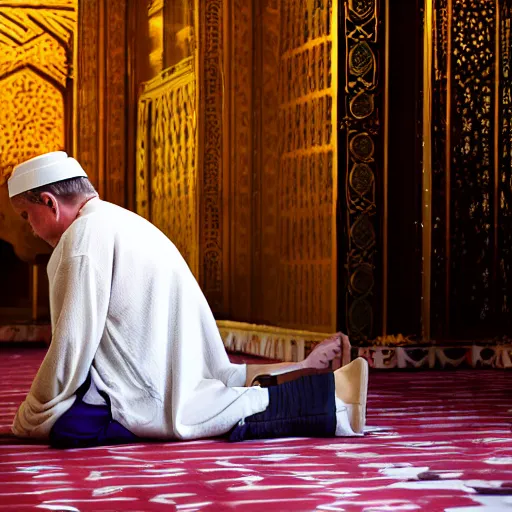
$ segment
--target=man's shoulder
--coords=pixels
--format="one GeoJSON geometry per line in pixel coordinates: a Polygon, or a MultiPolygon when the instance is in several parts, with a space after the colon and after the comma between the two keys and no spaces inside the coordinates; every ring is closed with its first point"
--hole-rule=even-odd
{"type": "Polygon", "coordinates": [[[103,203],[93,209],[89,208],[73,222],[63,235],[56,249],[59,249],[63,259],[77,256],[90,255],[97,250],[103,251],[109,246],[113,244],[115,227],[117,223],[112,221],[112,215],[108,215],[104,208],[103,203]]]}
{"type": "Polygon", "coordinates": [[[108,225],[113,228],[133,227],[152,229],[153,225],[136,213],[116,204],[101,200],[98,200],[88,212],[84,217],[91,224],[95,223],[108,225]]]}
{"type": "Polygon", "coordinates": [[[152,253],[159,252],[168,257],[168,251],[172,252],[175,248],[170,239],[151,223],[137,214],[112,203],[97,200],[86,208],[84,212],[72,225],[64,235],[61,245],[64,253],[68,256],[84,254],[88,255],[99,251],[104,256],[104,251],[111,251],[115,247],[122,251],[135,252],[140,256],[147,251],[152,253]]]}

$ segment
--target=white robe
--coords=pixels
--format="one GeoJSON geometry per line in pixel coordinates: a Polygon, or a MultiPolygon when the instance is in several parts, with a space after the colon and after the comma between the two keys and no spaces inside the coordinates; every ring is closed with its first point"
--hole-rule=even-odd
{"type": "Polygon", "coordinates": [[[112,417],[140,437],[183,440],[220,435],[227,432],[242,418],[264,410],[268,405],[268,391],[259,387],[245,388],[246,366],[230,364],[210,308],[192,273],[176,248],[157,228],[136,214],[96,198],[88,202],[55,248],[48,265],[52,329],[52,343],[32,385],[30,392],[16,414],[12,432],[19,436],[46,439],[56,420],[73,405],[76,391],[90,373],[93,384],[83,400],[90,403],[105,403],[96,389],[110,396],[112,417]]]}

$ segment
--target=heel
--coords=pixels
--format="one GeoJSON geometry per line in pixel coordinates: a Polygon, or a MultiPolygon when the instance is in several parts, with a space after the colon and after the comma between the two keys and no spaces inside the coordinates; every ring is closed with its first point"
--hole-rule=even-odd
{"type": "Polygon", "coordinates": [[[350,410],[349,419],[353,430],[357,433],[363,433],[366,420],[367,392],[369,373],[368,364],[366,360],[362,358],[358,358],[351,363],[341,368],[334,372],[335,382],[336,396],[348,406],[350,410]]]}

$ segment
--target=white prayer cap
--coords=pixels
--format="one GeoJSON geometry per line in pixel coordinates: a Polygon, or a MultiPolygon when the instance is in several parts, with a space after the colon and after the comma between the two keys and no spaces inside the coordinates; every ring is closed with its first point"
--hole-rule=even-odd
{"type": "Polygon", "coordinates": [[[17,195],[39,187],[75,177],[87,177],[87,175],[81,166],[74,158],[68,157],[67,153],[62,151],[56,151],[39,156],[26,161],[16,166],[8,182],[9,197],[11,198],[17,195]]]}

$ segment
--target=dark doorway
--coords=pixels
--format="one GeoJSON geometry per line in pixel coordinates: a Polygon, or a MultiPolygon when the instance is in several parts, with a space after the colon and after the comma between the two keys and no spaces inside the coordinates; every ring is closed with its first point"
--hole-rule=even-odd
{"type": "Polygon", "coordinates": [[[20,260],[16,255],[11,244],[0,239],[0,321],[5,322],[17,321],[30,319],[31,303],[31,288],[30,265],[20,260]]]}

